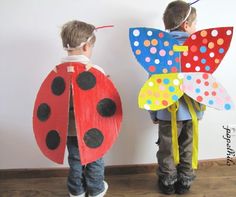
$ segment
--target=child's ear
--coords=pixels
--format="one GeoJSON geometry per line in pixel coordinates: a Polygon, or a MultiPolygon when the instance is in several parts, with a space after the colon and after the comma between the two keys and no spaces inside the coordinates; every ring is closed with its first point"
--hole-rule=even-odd
{"type": "Polygon", "coordinates": [[[189,26],[189,25],[188,21],[184,21],[182,25],[181,24],[182,29],[186,32],[189,26]]]}
{"type": "Polygon", "coordinates": [[[82,49],[84,52],[88,51],[88,47],[89,49],[88,43],[87,43],[83,45],[82,49]]]}

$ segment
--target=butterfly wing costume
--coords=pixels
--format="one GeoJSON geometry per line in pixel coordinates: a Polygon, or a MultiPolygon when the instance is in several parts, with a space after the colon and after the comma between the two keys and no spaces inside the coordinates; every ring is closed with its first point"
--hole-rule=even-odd
{"type": "Polygon", "coordinates": [[[193,150],[192,167],[197,169],[198,141],[198,127],[196,113],[189,97],[193,98],[195,106],[201,110],[198,103],[214,108],[224,110],[229,110],[233,108],[233,103],[223,86],[213,78],[212,73],[217,69],[228,49],[233,35],[233,27],[220,27],[201,30],[194,33],[185,41],[183,45],[179,45],[177,40],[168,33],[157,29],[141,27],[130,28],[129,34],[130,44],[134,55],[142,67],[149,73],[150,77],[145,83],[141,89],[138,98],[138,104],[140,108],[155,111],[167,108],[171,115],[173,154],[176,165],[179,161],[178,142],[176,120],[176,112],[178,109],[178,100],[183,96],[188,108],[193,121],[193,150]]]}

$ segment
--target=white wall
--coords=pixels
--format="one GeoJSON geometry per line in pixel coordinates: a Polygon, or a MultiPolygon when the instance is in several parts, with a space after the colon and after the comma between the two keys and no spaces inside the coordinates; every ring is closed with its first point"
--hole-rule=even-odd
{"type": "MultiPolygon", "coordinates": [[[[137,107],[137,97],[139,90],[147,79],[147,74],[136,61],[130,49],[128,37],[128,28],[135,26],[147,26],[163,29],[162,18],[163,11],[170,0],[131,0],[127,1],[113,0],[24,0],[19,1],[9,0],[0,0],[0,111],[0,169],[25,168],[35,168],[62,167],[67,166],[67,162],[62,166],[56,165],[42,155],[35,141],[32,128],[32,110],[37,91],[46,76],[65,54],[61,46],[61,41],[59,35],[61,25],[70,20],[77,19],[92,23],[96,26],[114,24],[116,28],[100,30],[97,34],[97,41],[92,61],[104,68],[106,72],[110,74],[114,83],[119,91],[122,98],[124,115],[121,134],[115,144],[105,157],[106,165],[134,164],[156,163],[155,153],[157,148],[155,144],[157,137],[157,126],[152,124],[147,113],[137,107]]],[[[236,124],[236,111],[225,112],[208,109],[203,120],[200,125],[199,159],[225,158],[227,153],[225,140],[221,137],[225,132],[221,126],[229,124],[236,124]]],[[[235,0],[227,0],[227,3],[219,0],[202,0],[194,6],[198,9],[198,29],[220,26],[236,26],[236,14],[235,10],[236,4],[235,0]]],[[[230,48],[221,65],[214,75],[226,88],[236,103],[235,79],[236,51],[236,36],[234,36],[230,48]]]]}

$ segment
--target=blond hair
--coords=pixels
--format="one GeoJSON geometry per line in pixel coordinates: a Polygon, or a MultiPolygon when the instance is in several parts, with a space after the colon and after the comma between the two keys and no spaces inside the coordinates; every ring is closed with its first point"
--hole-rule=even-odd
{"type": "Polygon", "coordinates": [[[179,30],[181,25],[186,21],[188,21],[191,26],[192,22],[196,19],[196,9],[189,4],[181,0],[177,0],[168,4],[168,5],[163,15],[163,20],[165,27],[166,30],[170,30],[171,31],[175,30],[179,30]]]}
{"type": "Polygon", "coordinates": [[[67,22],[67,23],[63,25],[61,32],[61,36],[63,47],[68,50],[71,50],[76,49],[82,47],[82,45],[87,43],[94,44],[96,39],[96,38],[94,34],[95,27],[92,25],[81,21],[73,20],[74,21],[67,22]]]}

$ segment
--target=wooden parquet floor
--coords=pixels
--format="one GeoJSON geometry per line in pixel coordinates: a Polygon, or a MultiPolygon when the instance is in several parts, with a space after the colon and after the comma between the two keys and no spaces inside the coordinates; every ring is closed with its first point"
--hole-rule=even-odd
{"type": "MultiPolygon", "coordinates": [[[[182,196],[189,197],[236,197],[236,164],[231,166],[213,166],[204,168],[197,171],[197,177],[193,184],[189,193],[182,196]]],[[[0,197],[68,197],[66,186],[66,177],[51,177],[49,178],[24,178],[16,179],[12,178],[8,179],[0,179],[0,197]]],[[[105,197],[163,197],[168,195],[161,194],[158,188],[157,183],[157,179],[155,173],[146,173],[144,174],[118,175],[114,175],[106,176],[106,180],[109,185],[109,190],[105,197]]],[[[170,197],[175,196],[180,196],[178,195],[170,195],[170,197]]]]}

